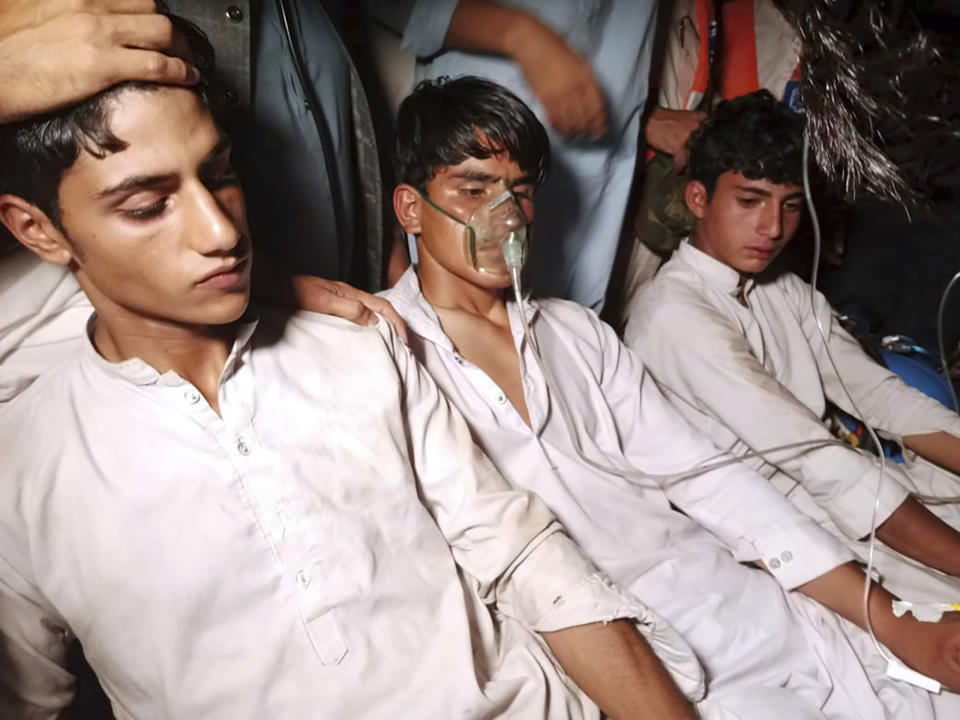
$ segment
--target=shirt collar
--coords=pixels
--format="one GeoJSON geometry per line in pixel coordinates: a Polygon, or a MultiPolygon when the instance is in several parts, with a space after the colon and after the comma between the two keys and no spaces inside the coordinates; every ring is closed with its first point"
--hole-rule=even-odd
{"type": "MultiPolygon", "coordinates": [[[[170,371],[162,373],[140,358],[134,357],[118,362],[108,361],[99,354],[93,342],[93,333],[96,326],[97,312],[93,311],[87,321],[82,350],[84,358],[109,374],[136,385],[142,386],[155,384],[168,385],[180,384],[182,380],[176,372],[170,371]]],[[[237,322],[235,337],[231,351],[224,368],[224,377],[228,374],[234,366],[236,358],[249,344],[258,323],[258,313],[252,305],[241,320],[237,322]]]]}
{"type": "MultiPolygon", "coordinates": [[[[411,265],[392,288],[383,294],[391,303],[407,324],[408,328],[425,340],[452,353],[456,351],[450,339],[444,332],[434,309],[423,295],[414,266],[411,265]]],[[[515,336],[521,330],[517,324],[520,320],[518,304],[512,300],[506,300],[506,306],[515,336]]],[[[531,298],[526,298],[525,303],[527,308],[528,322],[532,323],[539,311],[539,304],[531,298]]]]}
{"type": "MultiPolygon", "coordinates": [[[[740,273],[696,248],[689,242],[689,238],[685,238],[678,249],[678,256],[699,275],[713,286],[729,296],[736,298],[740,292],[740,273]]],[[[755,281],[752,276],[747,279],[743,289],[744,298],[750,293],[755,285],[755,281]]]]}

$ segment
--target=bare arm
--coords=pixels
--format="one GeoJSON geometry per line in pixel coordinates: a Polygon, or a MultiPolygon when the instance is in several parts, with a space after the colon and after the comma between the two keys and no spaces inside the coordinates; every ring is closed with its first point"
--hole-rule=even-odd
{"type": "Polygon", "coordinates": [[[446,47],[491,52],[508,56],[517,62],[533,92],[545,109],[550,125],[559,133],[566,135],[598,137],[606,131],[606,117],[603,96],[590,67],[582,57],[568,46],[562,38],[532,14],[485,0],[460,0],[452,16],[445,38],[446,47]]]}
{"type": "Polygon", "coordinates": [[[960,533],[935,515],[915,499],[911,497],[904,501],[877,529],[877,537],[889,546],[905,555],[948,574],[960,577],[960,533]]]}
{"type": "MultiPolygon", "coordinates": [[[[946,686],[955,690],[960,688],[960,620],[949,615],[937,623],[919,622],[908,614],[898,618],[892,612],[893,596],[881,587],[872,583],[868,602],[870,617],[877,638],[905,663],[914,669],[938,680],[946,686]]],[[[865,576],[855,564],[849,562],[799,587],[799,590],[862,628],[866,628],[862,599],[865,576]]]]}
{"type": "Polygon", "coordinates": [[[0,122],[9,122],[62,107],[86,98],[118,82],[129,80],[140,80],[176,84],[193,84],[198,78],[197,70],[181,59],[169,54],[183,50],[169,19],[156,13],[155,0],[4,0],[0,5],[0,122]]]}
{"type": "Polygon", "coordinates": [[[694,719],[696,715],[650,647],[631,624],[623,619],[607,623],[593,623],[541,634],[562,667],[584,692],[592,698],[605,714],[614,719],[625,718],[637,719],[646,718],[653,720],[694,719]]]}
{"type": "MultiPolygon", "coordinates": [[[[906,446],[926,459],[941,467],[954,473],[960,474],[960,438],[946,432],[941,432],[904,436],[903,441],[906,446]]],[[[958,494],[960,494],[960,485],[958,485],[958,494]]]]}

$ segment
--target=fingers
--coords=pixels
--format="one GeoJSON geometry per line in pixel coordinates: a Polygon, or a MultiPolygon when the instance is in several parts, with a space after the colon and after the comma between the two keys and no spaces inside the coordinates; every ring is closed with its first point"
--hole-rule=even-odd
{"type": "Polygon", "coordinates": [[[596,138],[602,136],[606,130],[606,112],[602,94],[591,76],[566,87],[551,97],[545,97],[541,99],[547,114],[547,118],[552,128],[559,134],[570,137],[587,137],[596,138]]]}
{"type": "Polygon", "coordinates": [[[189,62],[195,59],[192,55],[192,49],[183,34],[177,30],[170,19],[161,15],[144,16],[130,15],[116,15],[109,18],[105,32],[111,44],[115,46],[148,50],[157,50],[183,59],[189,62]]]}
{"type": "Polygon", "coordinates": [[[151,50],[168,50],[173,46],[175,35],[175,29],[170,19],[162,15],[139,16],[127,14],[101,18],[103,35],[114,45],[151,50]]]}
{"type": "Polygon", "coordinates": [[[153,50],[129,49],[119,49],[108,54],[103,71],[110,85],[120,82],[133,80],[153,82],[161,84],[192,85],[199,80],[199,71],[179,57],[170,56],[153,50]]]}
{"type": "Polygon", "coordinates": [[[678,174],[683,172],[687,166],[689,155],[685,146],[673,154],[673,163],[678,174]]]}
{"type": "Polygon", "coordinates": [[[47,0],[45,4],[49,6],[60,6],[62,12],[88,12],[104,14],[108,13],[135,14],[157,13],[157,0],[60,0],[56,2],[52,0],[47,0]]]}
{"type": "Polygon", "coordinates": [[[40,24],[60,15],[87,13],[100,15],[119,14],[135,14],[139,15],[157,13],[156,0],[28,0],[32,3],[34,15],[32,24],[40,24]]]}
{"type": "Polygon", "coordinates": [[[331,293],[323,297],[320,303],[312,303],[313,307],[309,309],[342,318],[358,325],[368,326],[377,323],[376,316],[358,300],[331,293]]]}
{"type": "Polygon", "coordinates": [[[405,322],[390,303],[385,299],[364,293],[369,298],[369,302],[364,303],[369,309],[384,316],[391,324],[404,343],[409,344],[407,329],[405,322]]]}
{"type": "Polygon", "coordinates": [[[358,289],[346,283],[340,282],[333,282],[335,292],[342,297],[347,298],[360,303],[372,313],[377,313],[384,316],[391,324],[404,343],[408,344],[407,328],[401,317],[387,300],[358,289]]]}

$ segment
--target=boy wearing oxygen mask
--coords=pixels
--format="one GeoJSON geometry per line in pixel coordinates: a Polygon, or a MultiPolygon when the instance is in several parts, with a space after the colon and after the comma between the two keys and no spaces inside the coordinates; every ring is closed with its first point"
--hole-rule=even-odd
{"type": "Polygon", "coordinates": [[[739,456],[754,452],[746,461],[805,512],[847,544],[862,561],[868,558],[870,529],[877,527],[875,561],[885,586],[908,601],[960,603],[960,507],[955,504],[960,488],[960,418],[873,361],[838,323],[825,297],[791,272],[769,277],[762,273],[794,235],[802,213],[802,121],[763,91],[721,104],[689,141],[691,176],[685,198],[696,219],[693,233],[629,308],[625,340],[648,367],[663,391],[685,418],[721,448],[739,456]],[[892,436],[921,456],[901,465],[887,461],[881,482],[876,457],[836,442],[822,420],[827,400],[892,436]],[[804,442],[807,446],[776,449],[804,442]]]}
{"type": "MultiPolygon", "coordinates": [[[[716,458],[719,450],[682,420],[633,356],[592,312],[568,301],[511,297],[508,263],[482,254],[487,224],[479,220],[509,188],[525,220],[534,221],[533,190],[546,171],[548,144],[542,127],[526,106],[506,89],[479,78],[467,77],[420,84],[400,107],[396,144],[399,184],[394,193],[394,208],[402,228],[416,237],[418,261],[386,295],[407,322],[415,354],[468,421],[476,441],[511,482],[540,495],[597,564],[675,626],[703,662],[710,682],[701,711],[742,718],[838,718],[947,717],[960,710],[958,695],[936,696],[884,677],[867,634],[840,619],[804,594],[862,625],[861,601],[864,578],[846,547],[795,508],[762,478],[737,462],[675,483],[664,479],[716,458]],[[762,563],[769,573],[741,564],[737,560],[762,563]]],[[[959,628],[892,616],[889,594],[874,586],[870,595],[871,617],[882,641],[911,666],[960,687],[959,628]]],[[[499,230],[489,232],[490,244],[514,252],[519,236],[499,230]]],[[[540,238],[539,250],[549,252],[549,238],[540,238]]]]}

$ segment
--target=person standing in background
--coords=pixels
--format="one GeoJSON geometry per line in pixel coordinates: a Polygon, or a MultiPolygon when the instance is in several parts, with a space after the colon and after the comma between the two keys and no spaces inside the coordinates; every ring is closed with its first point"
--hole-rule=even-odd
{"type": "Polygon", "coordinates": [[[503,3],[484,0],[409,0],[404,7],[382,0],[366,0],[373,16],[402,36],[401,48],[417,56],[416,80],[470,74],[488,78],[514,91],[549,129],[551,148],[551,176],[538,193],[543,211],[538,219],[530,264],[530,285],[535,293],[568,298],[595,309],[602,307],[628,204],[639,145],[642,112],[646,101],[657,4],[654,0],[518,0],[503,3]]]}

